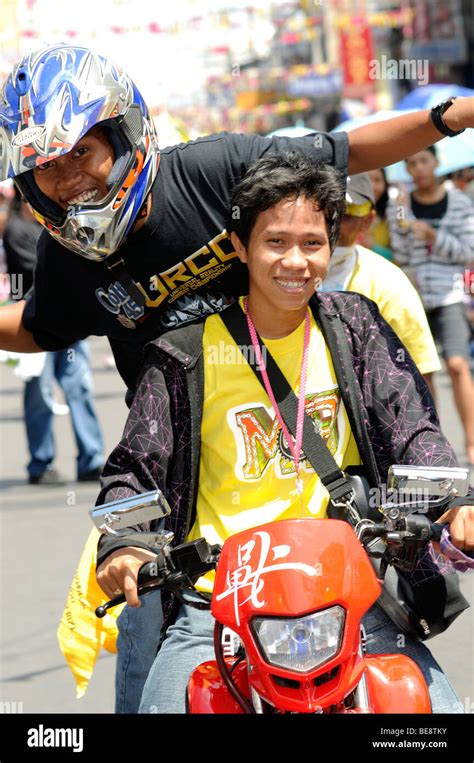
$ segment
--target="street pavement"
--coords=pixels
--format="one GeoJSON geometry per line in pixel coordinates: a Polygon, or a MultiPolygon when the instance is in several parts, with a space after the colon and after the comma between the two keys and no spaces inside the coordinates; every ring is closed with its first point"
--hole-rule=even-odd
{"type": "MultiPolygon", "coordinates": [[[[85,696],[78,701],[75,696],[75,683],[59,649],[56,632],[82,548],[91,526],[88,511],[94,503],[98,492],[98,483],[75,483],[75,449],[69,416],[55,416],[55,429],[58,452],[55,466],[72,481],[63,488],[47,488],[27,485],[25,480],[27,455],[22,414],[22,383],[14,376],[11,368],[0,364],[0,486],[1,490],[0,513],[0,704],[0,708],[18,708],[27,713],[113,713],[115,656],[103,651],[100,656],[85,696]]],[[[449,677],[467,711],[474,712],[474,607],[462,615],[446,633],[429,642],[429,646],[449,677]]],[[[124,400],[124,386],[117,372],[104,367],[104,358],[109,351],[105,339],[92,338],[90,342],[98,413],[104,432],[107,454],[119,440],[127,412],[124,400]]],[[[461,430],[453,404],[446,376],[438,374],[437,387],[442,424],[446,435],[462,459],[463,455],[461,430]]],[[[474,578],[470,572],[461,579],[462,590],[470,601],[474,601],[474,578]]]]}

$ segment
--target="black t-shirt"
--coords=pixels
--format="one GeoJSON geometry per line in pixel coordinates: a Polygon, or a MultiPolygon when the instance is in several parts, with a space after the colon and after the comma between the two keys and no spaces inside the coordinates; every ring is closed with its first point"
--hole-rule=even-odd
{"type": "Polygon", "coordinates": [[[443,218],[447,211],[448,203],[448,197],[446,192],[440,201],[433,203],[424,203],[417,200],[412,193],[411,198],[411,205],[414,216],[418,219],[433,221],[433,227],[439,227],[439,221],[443,218]]]}
{"type": "MultiPolygon", "coordinates": [[[[7,272],[11,275],[21,276],[22,280],[21,288],[17,290],[23,294],[30,289],[33,283],[34,272],[37,258],[37,241],[43,229],[36,220],[24,218],[20,211],[13,211],[8,220],[3,237],[7,266],[7,272]]],[[[23,295],[16,297],[12,290],[11,299],[23,299],[23,295]]]]}
{"type": "Polygon", "coordinates": [[[141,366],[143,346],[164,332],[222,309],[235,298],[247,292],[247,269],[240,262],[225,231],[225,222],[231,191],[250,165],[268,152],[282,152],[296,149],[313,156],[317,162],[333,165],[347,176],[348,142],[346,133],[319,133],[299,138],[248,136],[232,133],[219,133],[162,150],[159,171],[152,190],[152,212],[143,228],[129,237],[120,250],[127,270],[147,295],[146,307],[141,307],[130,298],[103,263],[89,261],[63,247],[45,231],[39,239],[35,286],[25,306],[23,322],[40,346],[48,351],[60,349],[90,335],[108,335],[120,374],[129,388],[134,389],[141,366]]]}

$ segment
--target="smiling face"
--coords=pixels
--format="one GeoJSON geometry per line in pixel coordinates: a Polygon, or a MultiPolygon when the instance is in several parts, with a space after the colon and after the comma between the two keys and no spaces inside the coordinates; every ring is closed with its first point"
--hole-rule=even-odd
{"type": "Polygon", "coordinates": [[[241,261],[247,264],[249,272],[249,311],[257,328],[267,337],[284,335],[298,326],[305,314],[308,302],[326,275],[331,253],[326,222],[323,212],[317,209],[312,201],[304,196],[296,199],[285,199],[271,208],[260,213],[252,230],[247,249],[232,231],[231,238],[241,261]]]}
{"type": "Polygon", "coordinates": [[[104,130],[99,127],[93,127],[68,153],[44,163],[33,170],[34,178],[40,190],[51,200],[65,210],[73,204],[85,203],[102,199],[108,194],[106,182],[114,163],[114,152],[107,138],[104,130]]]}

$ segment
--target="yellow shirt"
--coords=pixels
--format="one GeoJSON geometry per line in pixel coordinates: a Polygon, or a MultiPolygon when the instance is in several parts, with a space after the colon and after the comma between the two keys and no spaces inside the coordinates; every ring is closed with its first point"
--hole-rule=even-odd
{"type": "Polygon", "coordinates": [[[421,300],[417,292],[401,269],[381,256],[364,247],[356,245],[357,259],[352,275],[345,289],[363,294],[375,302],[384,318],[390,325],[407,348],[421,373],[428,373],[440,370],[441,366],[435,345],[421,300]]]}
{"type": "MultiPolygon", "coordinates": [[[[326,516],[328,493],[307,461],[302,462],[300,477],[304,483],[302,500],[297,492],[295,466],[284,440],[278,420],[266,393],[217,314],[206,319],[203,340],[204,364],[204,405],[201,429],[201,456],[196,520],[188,536],[189,541],[203,536],[211,543],[220,543],[233,534],[269,522],[291,518],[308,517],[322,518],[326,516]]],[[[321,333],[311,314],[311,326],[305,401],[306,412],[311,416],[339,466],[362,463],[340,394],[331,358],[321,333]]],[[[304,320],[293,333],[283,339],[263,341],[298,396],[304,337],[304,320]]],[[[200,590],[212,590],[213,572],[198,581],[200,590]]]]}
{"type": "Polygon", "coordinates": [[[389,228],[387,220],[376,216],[376,217],[369,230],[369,236],[372,237],[374,243],[382,246],[388,248],[391,246],[389,228]]]}

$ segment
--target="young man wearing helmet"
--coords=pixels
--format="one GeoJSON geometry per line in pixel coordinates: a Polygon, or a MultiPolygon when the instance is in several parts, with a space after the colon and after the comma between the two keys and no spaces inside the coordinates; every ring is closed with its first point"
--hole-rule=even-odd
{"type": "Polygon", "coordinates": [[[144,344],[170,328],[187,323],[224,308],[233,298],[246,291],[247,276],[225,230],[225,211],[233,187],[253,161],[266,154],[294,148],[314,157],[315,162],[332,164],[345,175],[392,163],[466,126],[474,126],[474,98],[448,100],[434,110],[405,115],[378,125],[367,125],[347,135],[317,133],[301,138],[271,138],[221,133],[167,149],[160,154],[151,118],[137,87],[121,69],[87,49],[58,44],[28,54],[17,65],[5,84],[0,104],[0,178],[12,177],[47,232],[39,242],[35,287],[26,301],[0,312],[0,346],[19,351],[57,350],[91,334],[109,336],[121,376],[132,390],[135,385],[144,344]],[[98,145],[82,145],[82,139],[101,145],[100,133],[88,131],[101,125],[105,160],[94,153],[98,145]],[[46,183],[48,174],[55,176],[55,184],[46,183]]]}

